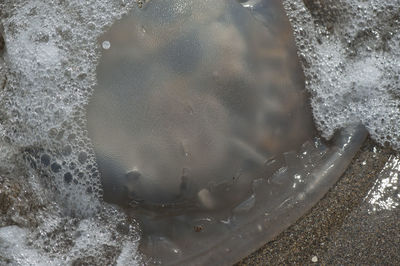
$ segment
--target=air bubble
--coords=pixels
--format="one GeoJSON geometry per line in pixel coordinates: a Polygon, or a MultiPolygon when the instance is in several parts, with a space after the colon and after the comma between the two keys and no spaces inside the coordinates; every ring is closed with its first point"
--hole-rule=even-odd
{"type": "Polygon", "coordinates": [[[65,146],[64,146],[62,150],[62,154],[65,156],[69,156],[72,152],[72,147],[69,145],[65,146]]]}
{"type": "Polygon", "coordinates": [[[68,172],[64,174],[64,181],[69,184],[70,184],[73,178],[71,173],[69,172],[68,172]]]}
{"type": "Polygon", "coordinates": [[[55,162],[56,163],[51,164],[51,170],[55,173],[56,173],[60,172],[61,168],[62,168],[60,164],[59,166],[59,164],[55,162]]]}
{"type": "Polygon", "coordinates": [[[78,155],[78,161],[82,164],[84,164],[86,162],[87,158],[87,153],[85,152],[80,152],[78,155]]]}
{"type": "Polygon", "coordinates": [[[74,170],[76,167],[76,163],[74,162],[70,162],[69,167],[70,170],[74,170]]]}
{"type": "Polygon", "coordinates": [[[112,44],[108,41],[103,41],[102,44],[103,49],[107,50],[110,49],[111,45],[112,44]]]}
{"type": "Polygon", "coordinates": [[[46,167],[50,165],[51,157],[49,155],[45,154],[44,153],[41,157],[41,162],[45,167],[46,165],[46,167]]]}

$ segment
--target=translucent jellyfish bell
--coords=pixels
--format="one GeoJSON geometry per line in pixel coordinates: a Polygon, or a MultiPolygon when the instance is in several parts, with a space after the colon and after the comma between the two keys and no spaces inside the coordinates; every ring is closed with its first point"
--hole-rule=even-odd
{"type": "Polygon", "coordinates": [[[152,0],[141,9],[136,10],[116,23],[101,39],[102,55],[97,71],[98,84],[87,108],[89,134],[93,143],[102,180],[105,200],[122,206],[142,224],[143,236],[141,247],[144,254],[154,259],[154,262],[203,264],[212,261],[217,264],[234,262],[258,247],[286,227],[312,206],[340,176],[365,135],[361,128],[353,127],[344,131],[329,145],[319,142],[316,136],[290,29],[279,1],[257,1],[246,8],[236,1],[152,0]],[[274,14],[274,19],[269,19],[268,13],[274,14]]]}

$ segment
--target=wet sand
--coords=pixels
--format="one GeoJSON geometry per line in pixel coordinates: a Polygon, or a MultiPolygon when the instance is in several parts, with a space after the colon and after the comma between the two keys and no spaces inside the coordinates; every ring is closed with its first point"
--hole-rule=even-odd
{"type": "MultiPolygon", "coordinates": [[[[353,160],[350,166],[340,180],[310,212],[301,218],[293,225],[270,242],[238,263],[237,265],[296,264],[367,264],[394,265],[400,262],[400,207],[389,210],[382,210],[375,212],[371,212],[372,207],[370,203],[371,193],[380,189],[374,184],[384,180],[387,175],[379,175],[389,158],[396,154],[391,149],[378,146],[369,138],[353,160]]],[[[398,202],[400,202],[398,188],[393,191],[383,193],[382,197],[391,198],[398,202]]]]}

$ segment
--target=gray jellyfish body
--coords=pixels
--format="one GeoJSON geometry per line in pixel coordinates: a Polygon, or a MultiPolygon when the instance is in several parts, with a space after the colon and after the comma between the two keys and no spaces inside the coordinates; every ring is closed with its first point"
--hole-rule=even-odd
{"type": "MultiPolygon", "coordinates": [[[[225,189],[229,189],[235,185],[241,175],[240,183],[251,183],[244,176],[255,164],[259,168],[266,158],[238,139],[233,133],[234,125],[230,125],[226,108],[213,97],[192,92],[188,93],[189,89],[175,84],[149,94],[142,99],[137,98],[132,104],[136,111],[140,108],[141,118],[130,115],[137,123],[124,129],[123,125],[115,125],[119,122],[126,123],[119,120],[107,128],[107,139],[114,139],[111,143],[107,142],[96,146],[96,154],[105,189],[105,198],[117,202],[136,205],[198,205],[209,208],[217,206],[211,192],[207,194],[203,191],[212,191],[214,187],[223,184],[225,189]],[[123,157],[114,156],[119,152],[123,151],[123,157]],[[136,133],[134,138],[126,133],[136,133]]],[[[99,121],[92,119],[93,127],[97,132],[104,131],[103,124],[99,121]]],[[[98,120],[104,119],[103,115],[98,114],[98,120]]],[[[104,110],[107,114],[110,110],[104,110]]]]}
{"type": "Polygon", "coordinates": [[[108,201],[124,205],[155,206],[188,206],[198,208],[217,209],[227,205],[233,206],[251,194],[251,182],[263,173],[265,161],[286,151],[298,147],[309,134],[312,123],[301,86],[293,83],[292,68],[290,49],[287,48],[286,33],[275,35],[238,3],[234,1],[174,1],[155,1],[117,22],[100,40],[109,42],[110,47],[106,46],[97,69],[98,84],[88,106],[88,124],[89,134],[93,142],[104,187],[104,198],[108,201]]]}

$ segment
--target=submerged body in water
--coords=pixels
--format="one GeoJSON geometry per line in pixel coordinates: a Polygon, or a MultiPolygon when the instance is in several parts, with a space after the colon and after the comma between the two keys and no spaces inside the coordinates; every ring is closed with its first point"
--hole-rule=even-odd
{"type": "Polygon", "coordinates": [[[313,132],[312,120],[305,98],[301,76],[294,50],[288,41],[289,31],[273,32],[265,27],[265,21],[256,20],[251,12],[236,2],[219,2],[211,5],[194,1],[172,1],[166,2],[154,1],[142,9],[119,21],[102,37],[103,55],[98,68],[98,84],[88,106],[88,122],[89,134],[93,142],[104,189],[104,197],[108,201],[124,205],[177,206],[185,205],[195,208],[215,209],[235,205],[251,194],[251,185],[253,180],[272,170],[265,166],[269,159],[280,156],[282,152],[297,149],[313,132]]]}

